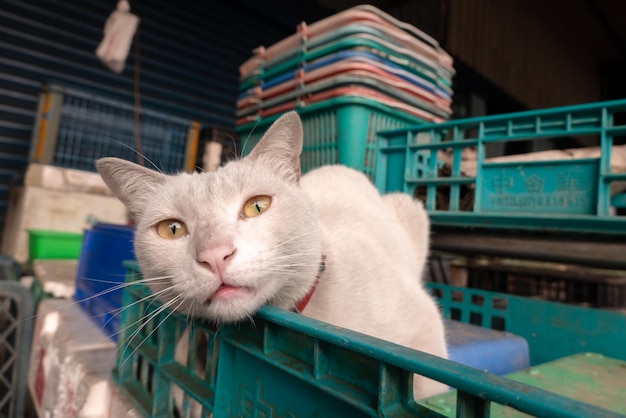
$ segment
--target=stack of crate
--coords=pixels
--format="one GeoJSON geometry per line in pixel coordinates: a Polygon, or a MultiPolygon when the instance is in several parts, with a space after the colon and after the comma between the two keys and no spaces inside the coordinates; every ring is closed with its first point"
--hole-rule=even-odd
{"type": "Polygon", "coordinates": [[[463,256],[466,260],[461,267],[467,271],[467,284],[472,287],[555,301],[605,308],[623,309],[626,302],[626,265],[624,261],[626,220],[618,210],[625,200],[626,166],[623,161],[626,150],[621,144],[626,127],[619,117],[626,111],[626,100],[620,100],[449,121],[444,123],[405,128],[379,134],[379,168],[376,173],[376,185],[381,192],[403,191],[423,198],[433,226],[432,249],[463,256]],[[599,145],[594,148],[512,155],[491,159],[486,157],[486,147],[496,142],[500,144],[579,136],[596,137],[599,145]],[[477,156],[470,166],[464,158],[465,154],[477,156]],[[444,165],[450,165],[448,170],[439,169],[444,165]]]}
{"type": "Polygon", "coordinates": [[[244,153],[249,152],[268,126],[284,112],[296,109],[303,119],[305,138],[302,163],[304,171],[323,164],[341,163],[363,171],[373,177],[376,132],[382,129],[390,129],[427,122],[442,122],[451,116],[452,80],[454,72],[451,58],[436,41],[418,29],[396,19],[369,5],[361,5],[310,25],[302,23],[295,34],[267,48],[259,47],[251,58],[240,67],[240,94],[237,104],[237,131],[242,139],[246,139],[244,153]]]}

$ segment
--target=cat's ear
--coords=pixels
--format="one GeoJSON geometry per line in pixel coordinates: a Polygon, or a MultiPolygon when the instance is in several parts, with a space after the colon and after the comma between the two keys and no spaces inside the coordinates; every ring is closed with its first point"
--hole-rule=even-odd
{"type": "Polygon", "coordinates": [[[152,197],[158,188],[166,179],[165,175],[146,168],[134,163],[117,158],[108,157],[96,160],[96,166],[99,173],[106,184],[111,190],[125,205],[131,213],[135,217],[143,211],[148,199],[152,197]]]}
{"type": "Polygon", "coordinates": [[[300,175],[300,154],[302,149],[303,135],[303,131],[300,118],[297,113],[292,111],[285,114],[273,123],[256,146],[246,158],[250,160],[261,160],[270,166],[287,181],[294,182],[298,182],[300,175]]]}

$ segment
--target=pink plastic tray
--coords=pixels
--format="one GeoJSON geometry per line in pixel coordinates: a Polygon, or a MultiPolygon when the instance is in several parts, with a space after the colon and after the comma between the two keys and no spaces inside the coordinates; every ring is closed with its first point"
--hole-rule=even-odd
{"type": "Polygon", "coordinates": [[[240,75],[244,76],[258,67],[260,61],[268,61],[276,58],[302,46],[306,41],[349,24],[357,22],[366,24],[377,29],[392,39],[399,45],[404,46],[453,72],[452,59],[439,45],[437,41],[423,32],[411,25],[400,21],[370,5],[360,5],[334,15],[314,23],[308,26],[304,23],[299,25],[296,33],[276,43],[268,48],[260,47],[255,51],[255,55],[240,66],[240,75]]]}
{"type": "Polygon", "coordinates": [[[296,100],[274,106],[268,109],[244,116],[237,119],[236,124],[237,126],[256,121],[261,117],[266,117],[323,101],[337,97],[350,96],[362,97],[375,100],[381,104],[389,106],[395,109],[418,117],[428,122],[442,122],[446,119],[437,116],[405,103],[390,97],[380,92],[365,87],[353,86],[347,86],[325,91],[308,96],[301,97],[296,100]]]}
{"type": "Polygon", "coordinates": [[[380,84],[381,88],[394,89],[404,92],[420,100],[430,104],[447,113],[451,114],[450,101],[440,97],[385,70],[385,65],[369,60],[360,58],[354,58],[337,62],[327,66],[310,71],[299,70],[294,74],[294,78],[271,88],[263,90],[259,87],[251,90],[249,96],[241,99],[237,102],[237,108],[239,109],[258,104],[281,95],[307,86],[315,91],[315,85],[322,80],[331,80],[338,75],[350,75],[374,80],[380,84]]]}

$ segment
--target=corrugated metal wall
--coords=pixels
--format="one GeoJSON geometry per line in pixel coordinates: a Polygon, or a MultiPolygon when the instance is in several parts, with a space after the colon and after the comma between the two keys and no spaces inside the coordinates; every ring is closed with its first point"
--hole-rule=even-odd
{"type": "MultiPolygon", "coordinates": [[[[296,23],[303,18],[293,11],[271,14],[271,19],[260,17],[260,11],[249,1],[199,1],[173,2],[165,0],[131,1],[131,7],[141,18],[139,33],[141,76],[140,86],[142,106],[197,120],[206,125],[218,124],[232,128],[238,80],[238,66],[249,57],[252,49],[262,44],[268,45],[294,32],[296,23]]],[[[6,208],[6,198],[10,182],[19,177],[26,166],[39,93],[44,82],[56,82],[133,103],[133,78],[134,58],[132,54],[122,75],[109,72],[98,60],[93,53],[101,39],[105,20],[115,7],[116,0],[83,0],[76,2],[57,0],[0,0],[0,225],[6,208]]],[[[317,10],[314,2],[310,2],[306,11],[317,10]]]]}

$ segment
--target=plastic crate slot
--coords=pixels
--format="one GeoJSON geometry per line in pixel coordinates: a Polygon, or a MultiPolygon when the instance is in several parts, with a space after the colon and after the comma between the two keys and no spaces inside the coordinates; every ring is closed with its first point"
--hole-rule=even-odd
{"type": "Polygon", "coordinates": [[[481,326],[483,323],[483,317],[482,313],[478,312],[470,312],[469,317],[469,323],[475,325],[481,326]]]}
{"type": "Polygon", "coordinates": [[[462,314],[462,310],[459,308],[449,308],[450,319],[454,320],[461,321],[462,314]]]}
{"type": "Polygon", "coordinates": [[[195,399],[187,393],[178,388],[182,393],[182,411],[179,411],[179,417],[184,418],[190,418],[195,417],[198,412],[200,412],[200,418],[206,417],[213,411],[209,411],[205,408],[195,399]]]}
{"type": "Polygon", "coordinates": [[[500,331],[504,331],[506,328],[506,321],[504,317],[496,316],[492,316],[491,319],[491,323],[489,324],[489,328],[500,331]]]}
{"type": "Polygon", "coordinates": [[[385,363],[380,363],[380,378],[378,392],[378,411],[384,416],[402,416],[401,411],[409,411],[410,400],[413,400],[413,374],[402,369],[385,363]]]}
{"type": "Polygon", "coordinates": [[[315,354],[315,341],[299,333],[289,330],[277,330],[276,326],[268,322],[264,322],[264,330],[265,328],[263,350],[265,354],[272,353],[279,353],[286,356],[290,359],[295,359],[302,363],[301,370],[311,374],[313,365],[312,364],[315,354]]]}
{"type": "Polygon", "coordinates": [[[143,356],[138,356],[137,363],[137,375],[136,377],[143,387],[149,394],[153,394],[154,367],[150,362],[146,361],[143,356]]]}
{"type": "Polygon", "coordinates": [[[455,301],[458,302],[463,302],[464,298],[466,294],[462,292],[453,290],[453,291],[450,292],[449,302],[455,301]]]}
{"type": "Polygon", "coordinates": [[[314,344],[313,365],[313,377],[316,379],[320,379],[324,376],[329,374],[330,367],[329,356],[329,350],[327,344],[317,339],[313,339],[314,344]]]}
{"type": "Polygon", "coordinates": [[[473,305],[480,306],[484,306],[485,304],[485,297],[481,295],[476,294],[472,294],[471,297],[471,304],[473,305]]]}
{"type": "Polygon", "coordinates": [[[215,396],[215,389],[199,378],[185,369],[175,362],[168,362],[158,366],[161,372],[158,377],[161,387],[161,393],[158,395],[169,398],[175,395],[174,388],[178,388],[184,393],[189,395],[197,402],[209,409],[214,404],[215,396]]]}
{"type": "Polygon", "coordinates": [[[376,408],[378,388],[380,368],[379,362],[371,358],[333,345],[327,346],[328,352],[328,376],[341,382],[344,387],[350,390],[348,393],[364,402],[371,408],[376,408]]]}
{"type": "Polygon", "coordinates": [[[498,310],[506,310],[507,308],[507,299],[504,298],[494,297],[492,299],[492,308],[498,310]]]}
{"type": "Polygon", "coordinates": [[[208,383],[214,382],[214,372],[215,368],[213,356],[217,357],[217,346],[214,344],[215,338],[211,333],[204,331],[193,325],[189,330],[187,356],[186,354],[185,370],[190,374],[194,375],[208,383]]]}

